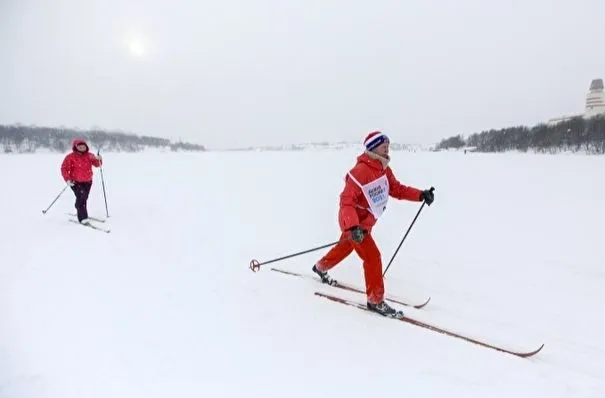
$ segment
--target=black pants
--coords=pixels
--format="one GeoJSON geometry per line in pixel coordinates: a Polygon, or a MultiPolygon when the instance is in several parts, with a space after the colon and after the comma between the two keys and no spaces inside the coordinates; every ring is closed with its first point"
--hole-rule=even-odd
{"type": "Polygon", "coordinates": [[[76,196],[75,207],[77,211],[77,215],[78,221],[88,218],[87,206],[87,202],[90,190],[91,190],[92,182],[76,182],[71,188],[76,196]]]}

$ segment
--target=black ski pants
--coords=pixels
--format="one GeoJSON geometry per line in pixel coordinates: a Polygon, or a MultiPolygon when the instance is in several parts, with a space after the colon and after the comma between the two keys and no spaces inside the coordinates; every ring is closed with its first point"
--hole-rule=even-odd
{"type": "Polygon", "coordinates": [[[75,207],[77,211],[77,215],[78,221],[88,218],[87,203],[88,198],[92,185],[92,181],[88,182],[75,182],[71,188],[76,196],[75,207]]]}

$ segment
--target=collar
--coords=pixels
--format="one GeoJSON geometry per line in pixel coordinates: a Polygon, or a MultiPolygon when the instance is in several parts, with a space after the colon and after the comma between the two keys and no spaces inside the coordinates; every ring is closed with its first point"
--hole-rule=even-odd
{"type": "Polygon", "coordinates": [[[374,152],[366,150],[364,153],[369,157],[372,159],[380,161],[383,167],[383,169],[386,169],[389,163],[390,159],[391,158],[385,157],[383,157],[374,152]]]}

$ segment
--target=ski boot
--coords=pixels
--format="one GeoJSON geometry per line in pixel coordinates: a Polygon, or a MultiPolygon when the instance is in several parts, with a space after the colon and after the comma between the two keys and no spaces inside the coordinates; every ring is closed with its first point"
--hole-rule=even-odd
{"type": "Polygon", "coordinates": [[[375,312],[381,315],[392,318],[403,318],[404,316],[403,312],[395,309],[390,306],[383,300],[380,304],[373,304],[367,301],[367,308],[371,311],[375,312]]]}
{"type": "Polygon", "coordinates": [[[337,285],[337,281],[331,278],[325,271],[321,271],[317,269],[316,265],[314,265],[312,269],[312,271],[318,275],[321,280],[322,283],[324,283],[328,284],[332,286],[337,285]]]}

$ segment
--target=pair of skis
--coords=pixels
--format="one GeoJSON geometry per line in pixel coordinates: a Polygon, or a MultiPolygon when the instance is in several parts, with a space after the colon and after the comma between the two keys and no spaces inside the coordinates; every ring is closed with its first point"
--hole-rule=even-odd
{"type": "MultiPolygon", "coordinates": [[[[387,295],[385,298],[387,301],[404,306],[413,307],[417,309],[420,309],[424,307],[430,302],[431,298],[429,297],[422,303],[415,304],[411,304],[404,302],[397,298],[387,295]]],[[[311,279],[321,283],[321,280],[317,276],[313,276],[290,271],[285,270],[277,268],[269,268],[273,271],[289,275],[294,276],[311,279]]],[[[357,293],[365,294],[365,291],[351,285],[346,284],[339,282],[333,287],[357,293]]]]}
{"type": "MultiPolygon", "coordinates": [[[[81,223],[76,219],[68,219],[70,222],[86,227],[102,232],[106,233],[110,233],[111,231],[110,229],[103,226],[97,225],[92,222],[105,223],[107,219],[103,219],[92,217],[88,217],[89,221],[91,221],[87,224],[83,224],[81,223]]],[[[75,217],[77,217],[77,215],[73,213],[66,213],[69,215],[75,217]]]]}
{"type": "MultiPolygon", "coordinates": [[[[389,319],[397,320],[456,338],[484,347],[523,358],[527,358],[535,355],[543,349],[544,344],[532,351],[516,351],[489,344],[485,342],[453,332],[443,328],[414,319],[405,315],[400,318],[391,318],[389,319]]],[[[345,299],[334,295],[321,292],[314,292],[316,296],[327,299],[333,302],[339,303],[371,313],[381,317],[383,316],[369,310],[365,304],[352,300],[345,299]]],[[[401,305],[420,309],[426,306],[430,300],[430,296],[425,302],[417,304],[410,304],[396,298],[386,295],[385,300],[401,305]]],[[[308,278],[316,281],[322,283],[320,279],[314,276],[294,272],[276,268],[271,268],[272,271],[293,276],[308,278]]],[[[365,294],[363,290],[346,284],[338,283],[332,287],[334,287],[358,293],[365,294]]]]}

